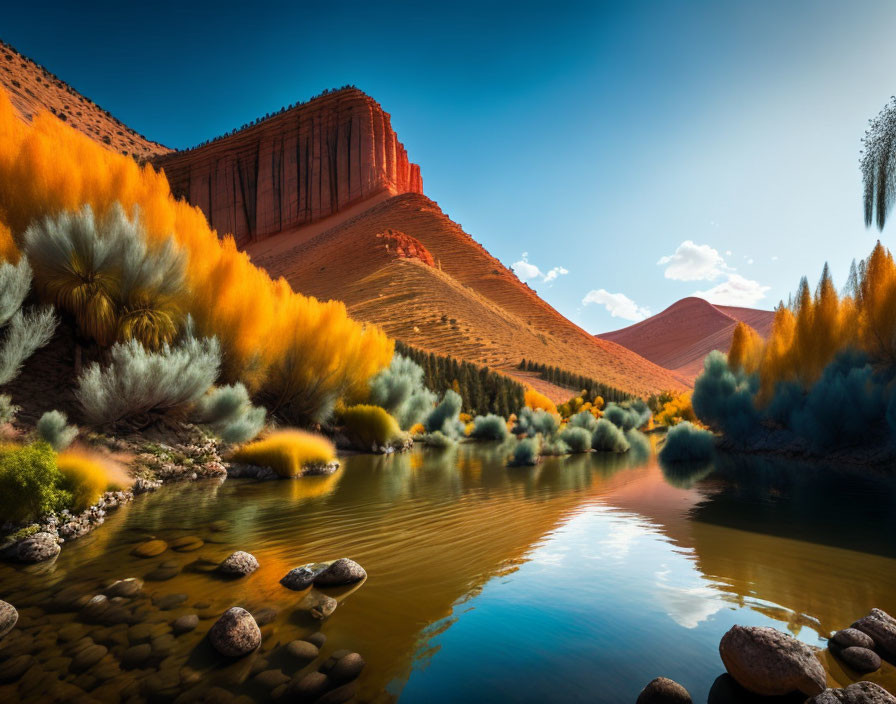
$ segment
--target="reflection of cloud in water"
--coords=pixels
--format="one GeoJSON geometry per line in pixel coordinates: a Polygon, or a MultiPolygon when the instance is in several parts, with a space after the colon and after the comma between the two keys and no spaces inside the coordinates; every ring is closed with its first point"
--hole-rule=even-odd
{"type": "MultiPolygon", "coordinates": [[[[690,585],[678,585],[669,583],[669,578],[672,572],[668,567],[656,573],[656,600],[671,619],[684,628],[693,629],[726,606],[726,602],[722,595],[713,587],[698,580],[698,583],[690,585]]],[[[689,560],[687,577],[694,577],[693,566],[689,560]]]]}

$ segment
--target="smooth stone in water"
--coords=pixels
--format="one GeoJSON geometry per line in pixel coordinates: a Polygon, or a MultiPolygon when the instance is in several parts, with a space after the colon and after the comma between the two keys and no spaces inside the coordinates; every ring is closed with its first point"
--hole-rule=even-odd
{"type": "Polygon", "coordinates": [[[125,650],[121,657],[121,662],[122,666],[131,669],[141,666],[152,654],[152,646],[148,643],[143,643],[134,645],[125,650]]]}
{"type": "Polygon", "coordinates": [[[312,701],[322,693],[327,687],[329,683],[327,676],[319,672],[312,672],[300,677],[294,678],[290,683],[285,691],[286,696],[297,701],[312,701]]]}
{"type": "Polygon", "coordinates": [[[315,704],[343,704],[351,700],[357,694],[357,686],[353,683],[349,683],[336,688],[328,692],[316,700],[315,704]]]}
{"type": "Polygon", "coordinates": [[[217,570],[223,574],[231,576],[245,576],[255,571],[260,566],[257,560],[252,554],[242,551],[236,551],[229,556],[218,565],[217,570]]]}
{"type": "Polygon", "coordinates": [[[318,620],[325,620],[334,612],[339,603],[333,598],[319,592],[312,591],[303,598],[299,604],[298,608],[309,612],[312,617],[318,620]]]}
{"type": "Polygon", "coordinates": [[[170,610],[176,608],[186,602],[189,598],[187,594],[179,593],[175,594],[168,594],[153,600],[154,604],[161,610],[170,610]]]}
{"type": "Polygon", "coordinates": [[[334,562],[328,567],[315,576],[314,583],[316,586],[323,587],[340,586],[352,584],[365,579],[367,575],[366,571],[357,563],[347,558],[340,558],[334,562]]]}
{"type": "Polygon", "coordinates": [[[75,655],[69,668],[74,672],[84,672],[97,663],[105,656],[108,650],[105,646],[95,644],[86,647],[75,655]]]}
{"type": "Polygon", "coordinates": [[[137,578],[132,577],[125,579],[119,580],[111,584],[105,591],[106,596],[112,598],[117,597],[132,598],[138,595],[142,589],[143,585],[143,581],[137,578]]]}
{"type": "Polygon", "coordinates": [[[349,682],[355,680],[360,675],[366,664],[362,657],[357,653],[352,652],[345,655],[337,660],[327,674],[330,680],[334,682],[341,683],[349,682]]]}
{"type": "Polygon", "coordinates": [[[261,672],[252,679],[265,689],[272,690],[289,682],[291,678],[278,669],[271,669],[261,672]]]}
{"type": "Polygon", "coordinates": [[[313,644],[320,648],[323,646],[326,641],[326,637],[322,632],[317,632],[303,639],[313,644]]]}
{"type": "Polygon", "coordinates": [[[861,681],[840,689],[828,689],[818,695],[807,700],[805,704],[896,704],[896,698],[877,684],[865,681],[861,681]]]}
{"type": "Polygon", "coordinates": [[[305,640],[295,640],[286,645],[286,649],[289,655],[301,661],[308,662],[318,657],[319,653],[319,648],[314,644],[305,640]]]}
{"type": "Polygon", "coordinates": [[[316,576],[326,568],[326,565],[316,563],[300,566],[289,571],[279,582],[284,586],[295,591],[300,591],[308,588],[313,584],[316,576]]]}
{"type": "Polygon", "coordinates": [[[157,556],[163,553],[167,549],[168,545],[165,541],[156,539],[143,542],[136,547],[132,552],[136,556],[147,558],[157,556]]]}
{"type": "Polygon", "coordinates": [[[192,631],[198,626],[199,620],[198,616],[195,614],[187,614],[178,618],[173,622],[172,627],[173,632],[178,635],[192,631]]]}
{"type": "Polygon", "coordinates": [[[259,627],[261,627],[269,624],[275,620],[279,612],[276,608],[270,607],[266,607],[252,612],[252,615],[259,627]]]}
{"type": "Polygon", "coordinates": [[[862,631],[872,638],[882,655],[892,663],[896,664],[896,619],[880,609],[874,608],[868,615],[852,624],[852,628],[862,631]]]}
{"type": "Polygon", "coordinates": [[[178,565],[160,565],[152,571],[144,576],[148,581],[167,581],[177,576],[181,571],[181,567],[178,565]]]}
{"type": "Polygon", "coordinates": [[[683,686],[673,680],[663,677],[658,677],[651,681],[642,691],[637,699],[636,704],[693,704],[691,696],[683,686]]]}
{"type": "Polygon", "coordinates": [[[852,646],[844,648],[835,647],[832,651],[836,656],[854,670],[860,673],[864,674],[876,671],[881,667],[881,658],[874,651],[863,647],[852,646]]]}
{"type": "Polygon", "coordinates": [[[19,618],[17,610],[10,604],[4,601],[0,600],[0,639],[7,635],[15,626],[19,618]]]}
{"type": "Polygon", "coordinates": [[[34,656],[27,654],[22,654],[0,663],[0,685],[17,681],[26,671],[30,669],[35,662],[34,656]]]}
{"type": "Polygon", "coordinates": [[[721,658],[727,670],[740,685],[752,692],[766,696],[784,695],[796,690],[810,696],[821,693],[826,685],[825,671],[812,649],[794,638],[773,628],[767,627],[745,627],[734,625],[721,639],[719,649],[721,658]]]}
{"type": "Polygon", "coordinates": [[[858,629],[852,628],[847,628],[836,632],[831,638],[831,641],[844,648],[852,646],[873,649],[875,644],[872,638],[858,629]]]}
{"type": "Polygon", "coordinates": [[[28,563],[35,563],[45,561],[53,558],[57,556],[61,549],[56,538],[53,534],[45,532],[39,532],[21,541],[18,546],[16,555],[18,560],[28,563]]]}
{"type": "Polygon", "coordinates": [[[204,541],[197,536],[186,536],[173,540],[170,544],[170,546],[173,550],[181,552],[191,552],[199,549],[204,545],[204,541]]]}
{"type": "Polygon", "coordinates": [[[259,627],[250,613],[241,607],[232,607],[219,618],[209,631],[208,636],[210,643],[219,653],[228,657],[240,657],[254,651],[261,643],[261,633],[259,627]]]}
{"type": "Polygon", "coordinates": [[[352,651],[345,649],[339,649],[341,650],[334,651],[324,663],[319,667],[319,671],[326,674],[330,672],[337,662],[342,658],[352,653],[352,651]]]}

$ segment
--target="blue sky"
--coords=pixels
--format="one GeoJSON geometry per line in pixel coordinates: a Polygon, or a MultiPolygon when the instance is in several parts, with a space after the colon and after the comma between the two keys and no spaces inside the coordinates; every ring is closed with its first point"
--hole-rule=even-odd
{"type": "Polygon", "coordinates": [[[863,226],[858,158],[863,128],[896,90],[896,3],[758,0],[749,2],[503,3],[341,3],[333,11],[322,4],[156,3],[152,6],[99,2],[84,6],[18,3],[5,9],[0,36],[142,133],[173,147],[186,147],[325,89],[353,83],[382,103],[413,160],[421,165],[427,195],[565,315],[592,332],[616,329],[696,292],[717,302],[770,308],[794,289],[803,273],[815,281],[827,259],[839,285],[852,258],[866,256],[880,234],[863,226]]]}

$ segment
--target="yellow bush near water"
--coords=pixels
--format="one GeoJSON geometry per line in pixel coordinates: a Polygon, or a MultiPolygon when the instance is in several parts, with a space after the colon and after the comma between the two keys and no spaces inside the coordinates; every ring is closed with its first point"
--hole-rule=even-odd
{"type": "Polygon", "coordinates": [[[84,453],[74,450],[59,453],[55,461],[62,476],[61,488],[70,493],[72,497],[72,509],[77,512],[82,511],[96,503],[105,491],[116,488],[104,466],[99,462],[84,453]]]}
{"type": "Polygon", "coordinates": [[[313,464],[326,464],[335,460],[335,450],[331,442],[319,435],[299,430],[284,430],[275,432],[263,439],[245,445],[234,452],[230,459],[235,462],[274,469],[282,477],[293,477],[299,474],[304,467],[313,464]]]}
{"type": "Polygon", "coordinates": [[[401,435],[401,430],[395,418],[379,406],[362,404],[358,404],[344,409],[340,413],[342,422],[350,434],[358,438],[362,444],[369,447],[374,444],[382,446],[391,442],[401,435]]]}
{"type": "Polygon", "coordinates": [[[526,386],[524,394],[524,401],[525,405],[534,410],[541,409],[553,414],[557,413],[556,405],[546,396],[537,391],[530,386],[526,386]]]}
{"type": "MultiPolygon", "coordinates": [[[[394,343],[378,328],[353,322],[342,302],[324,302],[295,293],[284,279],[274,281],[237,248],[231,236],[221,239],[209,226],[202,211],[172,196],[166,177],[148,165],[141,167],[130,158],[104,148],[47,113],[39,113],[29,125],[17,118],[5,92],[0,89],[0,221],[8,225],[16,242],[32,220],[66,210],[75,211],[88,203],[100,217],[118,202],[130,213],[137,206],[151,244],[160,244],[171,235],[186,252],[189,295],[182,304],[195,320],[199,335],[216,335],[222,344],[225,381],[242,380],[251,389],[264,391],[272,410],[288,405],[299,395],[332,401],[335,396],[362,393],[370,377],[391,362],[394,343]]],[[[0,231],[0,254],[9,248],[0,231]]]]}

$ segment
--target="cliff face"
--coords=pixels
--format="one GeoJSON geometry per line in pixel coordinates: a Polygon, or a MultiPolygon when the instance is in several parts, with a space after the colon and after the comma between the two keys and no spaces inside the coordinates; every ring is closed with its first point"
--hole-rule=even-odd
{"type": "Polygon", "coordinates": [[[379,193],[423,193],[419,166],[409,162],[406,151],[392,130],[390,118],[375,101],[357,89],[344,89],[317,98],[235,133],[194,149],[157,157],[153,163],[165,171],[175,195],[182,196],[205,212],[212,226],[222,233],[233,233],[239,246],[325,218],[379,193]]]}

